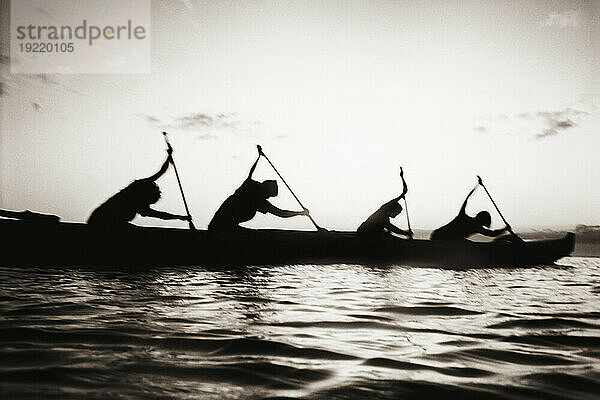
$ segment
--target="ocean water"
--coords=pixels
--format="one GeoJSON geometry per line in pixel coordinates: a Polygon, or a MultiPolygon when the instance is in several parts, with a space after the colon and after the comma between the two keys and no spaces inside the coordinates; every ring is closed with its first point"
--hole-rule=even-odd
{"type": "Polygon", "coordinates": [[[254,267],[219,271],[202,267],[157,269],[140,272],[79,269],[22,269],[0,268],[0,398],[173,398],[177,399],[282,398],[333,399],[360,398],[506,398],[583,399],[600,398],[600,258],[569,258],[560,259],[558,266],[512,269],[448,270],[399,266],[382,268],[351,265],[254,267]]]}

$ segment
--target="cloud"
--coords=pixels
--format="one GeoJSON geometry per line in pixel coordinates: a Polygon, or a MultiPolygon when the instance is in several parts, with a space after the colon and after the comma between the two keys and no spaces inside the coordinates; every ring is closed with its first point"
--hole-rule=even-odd
{"type": "Polygon", "coordinates": [[[547,129],[540,133],[535,135],[536,139],[539,139],[544,138],[550,136],[557,135],[558,133],[559,132],[555,129],[547,129]]]}
{"type": "Polygon", "coordinates": [[[562,129],[566,129],[577,125],[574,123],[569,119],[562,121],[556,121],[555,124],[556,127],[562,129]]]}
{"type": "Polygon", "coordinates": [[[589,112],[575,109],[570,107],[565,108],[567,109],[556,111],[547,112],[549,111],[537,112],[536,115],[540,118],[542,118],[547,128],[541,133],[536,134],[535,137],[539,139],[558,134],[578,125],[574,120],[577,120],[581,116],[590,114],[589,112]]]}
{"type": "Polygon", "coordinates": [[[540,139],[561,134],[578,126],[584,117],[591,114],[591,112],[571,107],[567,107],[560,110],[529,112],[524,112],[511,115],[501,114],[497,116],[485,116],[479,119],[486,121],[486,123],[473,128],[474,132],[481,134],[491,133],[500,134],[506,133],[511,134],[532,134],[535,139],[540,139]]]}
{"type": "Polygon", "coordinates": [[[217,140],[218,138],[216,135],[212,134],[201,134],[197,136],[197,139],[202,140],[217,140]]]}
{"type": "Polygon", "coordinates": [[[139,113],[135,114],[135,115],[142,118],[147,124],[157,128],[161,130],[168,130],[176,127],[171,124],[165,123],[159,118],[155,116],[149,114],[143,113],[139,113]]]}
{"type": "Polygon", "coordinates": [[[282,140],[289,138],[288,133],[282,131],[256,118],[247,118],[236,112],[211,112],[200,111],[184,114],[167,116],[163,117],[147,113],[139,113],[133,114],[144,120],[146,124],[158,129],[172,132],[181,131],[185,131],[193,135],[197,140],[210,141],[217,140],[235,135],[237,138],[256,141],[265,139],[282,140]]]}
{"type": "Polygon", "coordinates": [[[575,28],[579,28],[582,24],[582,14],[581,10],[574,9],[561,12],[553,12],[549,13],[547,17],[537,25],[541,28],[546,27],[557,26],[563,28],[571,27],[575,28]]]}
{"type": "Polygon", "coordinates": [[[241,129],[242,121],[240,121],[236,113],[223,113],[211,114],[198,112],[176,118],[177,124],[181,129],[193,129],[199,127],[203,127],[219,129],[232,129],[234,130],[241,129]]]}
{"type": "Polygon", "coordinates": [[[166,121],[150,114],[140,113],[136,114],[149,124],[164,129],[177,129],[202,132],[196,138],[203,140],[213,140],[218,139],[218,132],[234,132],[238,134],[245,134],[256,135],[256,128],[264,128],[264,124],[258,120],[253,120],[248,123],[244,122],[236,112],[220,113],[196,112],[171,118],[166,121]]]}
{"type": "Polygon", "coordinates": [[[204,126],[212,126],[214,119],[209,115],[202,113],[196,113],[178,118],[179,123],[181,128],[192,128],[199,125],[204,126]]]}
{"type": "Polygon", "coordinates": [[[147,123],[152,124],[157,124],[161,121],[159,119],[153,116],[146,114],[140,114],[144,119],[147,123]]]}
{"type": "Polygon", "coordinates": [[[588,115],[589,112],[568,107],[563,110],[553,111],[540,111],[536,113],[539,117],[543,117],[548,119],[552,121],[556,120],[565,119],[569,117],[576,117],[582,115],[588,115]]]}
{"type": "MultiPolygon", "coordinates": [[[[0,67],[0,97],[6,96],[10,94],[11,90],[18,91],[23,91],[22,88],[31,88],[38,92],[45,87],[57,87],[61,89],[75,94],[82,95],[84,94],[64,83],[64,78],[61,82],[55,75],[43,74],[14,74],[6,73],[0,67]]],[[[19,62],[14,59],[11,60],[8,56],[0,55],[0,66],[9,64],[12,62],[19,62]]]]}

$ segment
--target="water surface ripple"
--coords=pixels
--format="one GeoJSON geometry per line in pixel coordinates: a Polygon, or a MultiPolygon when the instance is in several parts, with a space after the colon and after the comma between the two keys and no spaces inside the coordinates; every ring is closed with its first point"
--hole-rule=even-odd
{"type": "Polygon", "coordinates": [[[24,269],[0,268],[0,398],[174,398],[178,399],[277,398],[337,399],[356,398],[521,398],[569,399],[598,398],[600,383],[600,258],[570,258],[561,259],[560,266],[513,269],[447,270],[400,266],[380,268],[351,265],[255,267],[221,270],[199,267],[157,269],[139,272],[79,269],[24,269]]]}

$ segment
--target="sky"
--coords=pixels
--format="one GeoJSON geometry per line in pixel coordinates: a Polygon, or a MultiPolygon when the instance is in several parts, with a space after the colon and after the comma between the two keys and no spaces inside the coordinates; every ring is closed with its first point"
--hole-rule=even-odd
{"type": "MultiPolygon", "coordinates": [[[[413,228],[431,229],[446,223],[455,215],[479,173],[512,227],[524,229],[571,227],[577,224],[600,224],[600,129],[600,1],[259,1],[152,1],[150,74],[10,74],[8,52],[8,1],[2,0],[0,115],[0,208],[54,213],[69,221],[84,221],[95,207],[132,180],[153,174],[164,160],[166,150],[160,130],[168,130],[175,151],[174,156],[196,226],[205,228],[222,201],[242,183],[257,155],[256,144],[260,145],[319,224],[330,229],[355,229],[367,216],[402,190],[397,168],[402,165],[409,186],[408,209],[413,228]]],[[[185,213],[172,169],[158,182],[164,195],[155,208],[175,213],[185,213]]],[[[307,217],[281,220],[260,214],[245,226],[312,229],[307,217]]],[[[494,209],[480,188],[466,210],[473,215],[481,209],[494,209]]],[[[300,208],[280,182],[280,195],[272,201],[278,207],[296,210],[300,208]]],[[[260,162],[255,179],[274,179],[276,175],[265,160],[260,162]]],[[[186,223],[137,218],[136,224],[182,226],[186,223]]],[[[503,226],[499,217],[492,211],[493,226],[503,226]]],[[[406,227],[404,212],[395,223],[406,227]]]]}

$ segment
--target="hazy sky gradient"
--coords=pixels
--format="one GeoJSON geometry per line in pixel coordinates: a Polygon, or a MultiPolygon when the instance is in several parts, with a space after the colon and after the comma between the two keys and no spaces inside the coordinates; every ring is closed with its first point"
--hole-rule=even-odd
{"type": "MultiPolygon", "coordinates": [[[[2,74],[4,94],[0,99],[1,168],[0,207],[12,209],[28,209],[59,214],[66,220],[84,221],[95,206],[134,179],[152,174],[165,158],[161,129],[171,132],[176,160],[197,227],[205,227],[218,206],[243,180],[256,156],[255,144],[259,143],[323,227],[354,230],[370,213],[401,190],[397,165],[405,166],[411,223],[419,229],[443,225],[456,213],[479,173],[514,227],[572,226],[578,223],[600,224],[599,156],[600,98],[600,2],[568,1],[292,1],[154,1],[152,12],[152,74],[143,75],[10,75],[5,61],[2,74]]],[[[171,212],[184,212],[172,170],[159,181],[164,197],[156,207],[171,212]]],[[[248,226],[311,228],[306,218],[279,219],[261,215],[248,226]]],[[[279,197],[272,202],[282,208],[299,209],[282,184],[279,197]]],[[[480,190],[468,210],[493,209],[480,190]]],[[[275,175],[263,161],[255,177],[269,180],[275,175]]],[[[7,31],[3,32],[2,52],[6,55],[7,31]]],[[[147,219],[142,223],[161,224],[165,222],[147,219]]],[[[3,22],[8,11],[4,1],[3,22]]]]}

